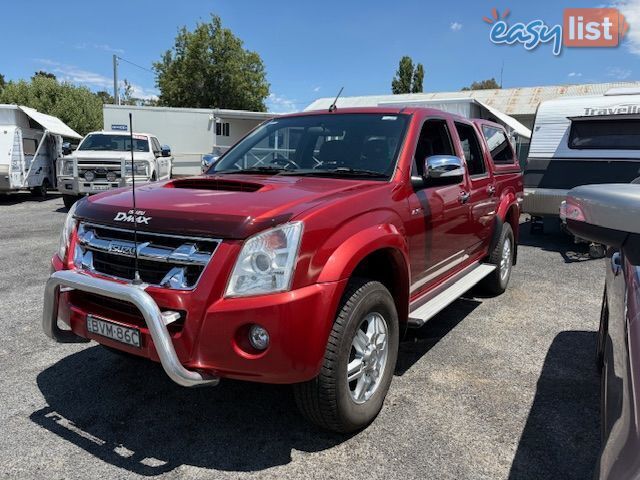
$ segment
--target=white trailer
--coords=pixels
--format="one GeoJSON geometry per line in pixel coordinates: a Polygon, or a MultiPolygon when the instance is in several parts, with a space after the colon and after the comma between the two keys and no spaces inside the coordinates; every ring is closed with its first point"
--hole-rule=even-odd
{"type": "MultiPolygon", "coordinates": [[[[574,187],[589,184],[616,183],[630,183],[640,178],[640,89],[616,88],[598,96],[565,97],[541,103],[536,115],[528,160],[524,175],[525,191],[523,210],[535,217],[558,217],[561,203],[565,200],[567,192],[574,187]]],[[[544,223],[533,221],[539,226],[544,223]]]]}
{"type": "Polygon", "coordinates": [[[104,105],[104,131],[128,131],[129,113],[132,113],[133,127],[135,131],[146,131],[157,136],[170,147],[173,157],[173,174],[178,176],[182,175],[197,174],[201,172],[203,156],[208,155],[219,156],[232,146],[260,123],[273,117],[271,113],[215,109],[104,105]]]}
{"type": "Polygon", "coordinates": [[[37,195],[44,195],[48,189],[54,189],[56,185],[57,162],[63,156],[62,147],[63,138],[70,139],[81,139],[82,137],[56,117],[43,114],[34,109],[24,106],[0,104],[0,193],[7,193],[22,190],[28,190],[37,195]]]}

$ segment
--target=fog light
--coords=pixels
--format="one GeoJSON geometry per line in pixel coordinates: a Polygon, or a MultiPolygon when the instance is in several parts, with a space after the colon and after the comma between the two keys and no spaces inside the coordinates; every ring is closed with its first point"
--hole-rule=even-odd
{"type": "Polygon", "coordinates": [[[115,182],[117,180],[117,176],[115,172],[111,171],[107,173],[106,176],[107,181],[111,182],[115,182]]]}
{"type": "Polygon", "coordinates": [[[249,334],[249,340],[251,344],[255,349],[260,350],[264,350],[268,347],[269,343],[269,335],[266,329],[261,326],[257,325],[253,325],[250,329],[249,334]]]}
{"type": "Polygon", "coordinates": [[[86,171],[84,174],[85,181],[92,182],[95,180],[95,173],[92,171],[86,171]]]}

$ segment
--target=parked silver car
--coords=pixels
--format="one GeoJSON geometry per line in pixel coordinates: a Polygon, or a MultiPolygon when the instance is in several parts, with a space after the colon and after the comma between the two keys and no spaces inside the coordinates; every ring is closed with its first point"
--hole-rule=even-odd
{"type": "Polygon", "coordinates": [[[567,226],[574,235],[608,246],[607,269],[596,354],[597,367],[601,369],[601,415],[602,449],[594,478],[610,480],[640,478],[640,230],[640,185],[606,184],[577,187],[569,192],[566,207],[567,226]]]}

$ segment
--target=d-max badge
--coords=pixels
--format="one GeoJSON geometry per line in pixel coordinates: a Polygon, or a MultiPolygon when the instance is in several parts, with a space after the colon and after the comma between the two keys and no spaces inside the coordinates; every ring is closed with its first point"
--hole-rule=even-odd
{"type": "Polygon", "coordinates": [[[123,222],[143,224],[148,224],[152,217],[148,216],[145,216],[146,211],[138,211],[130,210],[127,212],[117,212],[116,216],[114,217],[114,221],[123,222]]]}

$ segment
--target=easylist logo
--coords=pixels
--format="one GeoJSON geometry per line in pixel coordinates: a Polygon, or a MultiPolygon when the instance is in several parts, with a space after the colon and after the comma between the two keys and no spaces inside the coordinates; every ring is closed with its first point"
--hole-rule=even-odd
{"type": "Polygon", "coordinates": [[[551,44],[553,55],[560,55],[563,47],[617,47],[630,27],[624,16],[615,8],[578,8],[564,9],[563,24],[548,24],[540,19],[535,19],[526,23],[522,22],[510,23],[507,19],[511,12],[508,8],[501,13],[494,7],[491,17],[483,17],[483,20],[491,25],[489,36],[491,42],[497,45],[502,44],[510,45],[520,44],[527,50],[533,50],[542,44],[551,44]]]}
{"type": "Polygon", "coordinates": [[[628,30],[628,24],[622,14],[615,8],[590,8],[582,9],[579,8],[575,9],[565,9],[564,14],[564,29],[563,42],[566,47],[615,47],[619,45],[621,39],[628,30]]]}

